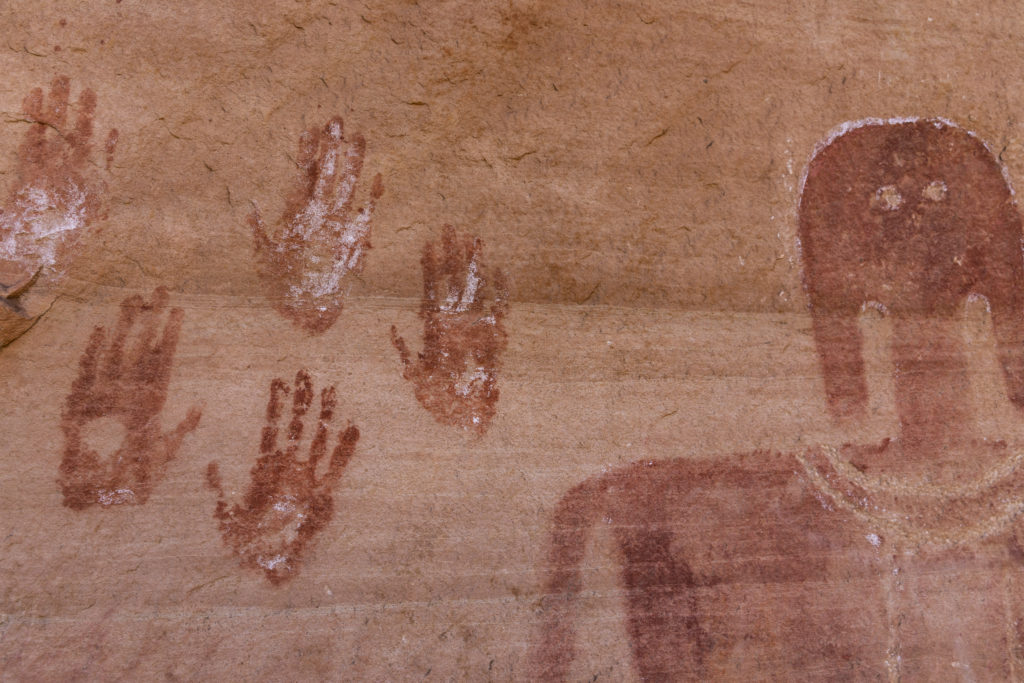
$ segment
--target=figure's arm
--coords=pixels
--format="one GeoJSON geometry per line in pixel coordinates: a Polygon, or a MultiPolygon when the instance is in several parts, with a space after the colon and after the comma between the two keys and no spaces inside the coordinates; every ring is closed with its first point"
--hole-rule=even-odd
{"type": "Polygon", "coordinates": [[[590,531],[604,498],[599,479],[585,481],[572,489],[563,497],[555,511],[547,561],[547,570],[542,601],[543,611],[539,639],[532,652],[531,679],[544,681],[561,681],[566,679],[575,654],[574,604],[582,587],[581,567],[590,531]]]}

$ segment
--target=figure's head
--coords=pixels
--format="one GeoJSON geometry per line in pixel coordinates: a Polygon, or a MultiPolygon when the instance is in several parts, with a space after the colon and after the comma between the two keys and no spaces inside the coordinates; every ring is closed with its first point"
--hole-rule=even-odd
{"type": "Polygon", "coordinates": [[[935,120],[867,121],[845,125],[816,152],[809,164],[800,202],[800,233],[805,262],[805,282],[814,307],[841,310],[859,309],[867,302],[877,302],[895,314],[948,315],[961,305],[966,294],[988,288],[991,270],[1001,268],[1007,256],[990,252],[1008,244],[1020,244],[1020,226],[1013,204],[1013,193],[996,158],[977,137],[947,121],[935,120]]]}
{"type": "Polygon", "coordinates": [[[942,450],[973,430],[965,357],[959,325],[965,301],[972,294],[987,298],[1010,398],[1019,405],[1024,404],[1024,268],[1021,249],[1021,225],[1007,176],[994,154],[974,135],[946,120],[873,120],[844,124],[816,150],[809,163],[800,199],[799,226],[806,289],[809,295],[816,344],[822,362],[830,411],[839,419],[864,413],[867,393],[858,317],[866,305],[875,305],[891,317],[896,408],[900,419],[900,442],[934,452],[942,450]]]}

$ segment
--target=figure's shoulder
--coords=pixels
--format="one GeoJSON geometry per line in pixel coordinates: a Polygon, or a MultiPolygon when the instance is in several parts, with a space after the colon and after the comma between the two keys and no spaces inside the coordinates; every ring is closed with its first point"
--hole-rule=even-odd
{"type": "Polygon", "coordinates": [[[752,487],[781,484],[791,479],[796,471],[796,460],[790,455],[768,450],[754,450],[717,456],[703,456],[698,453],[663,459],[642,459],[595,474],[577,487],[582,494],[584,489],[595,495],[599,492],[609,494],[647,496],[664,494],[674,490],[694,488],[710,489],[721,487],[752,487]]]}

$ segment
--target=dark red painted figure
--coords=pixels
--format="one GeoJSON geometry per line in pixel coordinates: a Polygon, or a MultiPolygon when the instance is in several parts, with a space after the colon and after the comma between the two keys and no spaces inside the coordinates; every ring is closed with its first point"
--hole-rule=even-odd
{"type": "Polygon", "coordinates": [[[575,651],[573,608],[588,539],[596,528],[610,529],[617,546],[635,666],[643,680],[935,680],[951,678],[1009,680],[1022,675],[1020,619],[1011,613],[1023,594],[1017,576],[1023,552],[1011,524],[1024,507],[1022,461],[1002,445],[979,441],[967,397],[968,375],[957,318],[970,294],[987,298],[1011,402],[1024,405],[1024,269],[1021,224],[1008,182],[994,156],[978,138],[943,120],[851,123],[815,153],[801,195],[799,228],[816,345],[822,361],[828,406],[838,420],[854,420],[865,412],[867,394],[858,317],[864,305],[875,304],[891,317],[899,436],[874,446],[825,447],[794,455],[761,452],[708,460],[699,457],[636,463],[586,481],[565,495],[555,513],[540,634],[532,663],[536,678],[560,680],[569,674],[575,651]]]}

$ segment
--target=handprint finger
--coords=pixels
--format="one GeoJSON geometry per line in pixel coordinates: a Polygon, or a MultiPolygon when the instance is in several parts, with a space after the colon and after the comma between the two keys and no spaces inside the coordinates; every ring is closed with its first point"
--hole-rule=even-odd
{"type": "Polygon", "coordinates": [[[333,416],[333,412],[336,405],[336,392],[333,386],[324,389],[321,393],[321,409],[318,421],[317,431],[311,444],[307,467],[308,475],[312,481],[316,479],[315,475],[317,466],[322,457],[326,454],[328,426],[333,416]]]}
{"type": "Polygon", "coordinates": [[[351,425],[340,435],[338,444],[332,453],[331,460],[327,471],[319,483],[328,488],[334,485],[340,478],[355,451],[355,447],[360,437],[360,432],[356,426],[351,425]]]}
{"type": "Polygon", "coordinates": [[[155,464],[159,467],[173,459],[177,454],[183,440],[187,435],[196,429],[201,419],[202,411],[199,407],[193,406],[188,412],[186,416],[173,430],[162,437],[163,447],[162,459],[155,464]]]}
{"type": "Polygon", "coordinates": [[[375,206],[376,201],[380,199],[384,192],[384,188],[381,174],[377,173],[375,176],[371,187],[370,202],[371,206],[375,206]]]}
{"type": "Polygon", "coordinates": [[[154,292],[152,300],[148,303],[143,303],[140,310],[141,320],[136,327],[140,329],[131,355],[132,377],[138,381],[153,381],[159,373],[153,354],[153,345],[162,314],[168,303],[169,295],[165,287],[158,287],[154,292]]]}
{"type": "Polygon", "coordinates": [[[219,465],[216,461],[212,461],[207,465],[206,476],[206,482],[207,486],[217,493],[219,499],[223,499],[225,495],[219,465]]]}
{"type": "Polygon", "coordinates": [[[423,255],[421,259],[421,266],[423,274],[423,285],[424,291],[421,306],[421,315],[436,313],[440,308],[440,298],[438,290],[439,265],[435,252],[433,243],[429,242],[425,245],[423,255]]]}
{"type": "Polygon", "coordinates": [[[493,277],[493,288],[495,298],[490,310],[492,316],[499,317],[503,315],[507,312],[508,308],[509,293],[508,288],[508,280],[501,269],[495,269],[493,277]]]}
{"type": "MultiPolygon", "coordinates": [[[[368,249],[372,246],[368,237],[373,214],[376,208],[376,201],[383,193],[383,186],[381,177],[378,173],[374,179],[369,200],[366,206],[361,209],[355,218],[349,222],[343,234],[341,242],[336,251],[337,260],[344,264],[347,271],[352,272],[360,272],[362,265],[362,259],[368,249]]],[[[340,215],[347,215],[351,202],[348,202],[340,215]]]]}
{"type": "Polygon", "coordinates": [[[294,384],[295,392],[293,396],[293,416],[303,417],[312,403],[313,393],[313,383],[310,375],[308,371],[304,369],[297,372],[294,384]]]}
{"type": "Polygon", "coordinates": [[[24,99],[22,104],[23,112],[31,119],[35,122],[42,122],[43,116],[43,92],[42,88],[37,87],[32,89],[24,99]]]}
{"type": "Polygon", "coordinates": [[[93,118],[96,107],[96,95],[91,89],[87,88],[81,91],[78,101],[78,113],[75,128],[68,136],[70,159],[71,163],[80,164],[86,160],[91,148],[90,141],[93,130],[93,118]]]}
{"type": "Polygon", "coordinates": [[[106,336],[105,329],[101,326],[96,326],[91,334],[85,350],[80,360],[78,375],[72,384],[72,388],[68,398],[68,408],[73,411],[81,411],[89,406],[91,390],[97,380],[97,370],[100,359],[100,351],[106,336]]]}
{"type": "Polygon", "coordinates": [[[70,79],[66,76],[58,76],[52,82],[50,91],[43,114],[43,121],[55,127],[62,135],[66,124],[70,90],[70,79]]]}
{"type": "Polygon", "coordinates": [[[458,271],[462,262],[462,255],[459,248],[458,239],[455,229],[451,224],[445,224],[442,228],[442,255],[444,272],[450,277],[452,273],[458,271]]]}
{"type": "Polygon", "coordinates": [[[291,448],[294,449],[302,435],[303,427],[303,418],[311,404],[313,395],[313,387],[311,378],[307,370],[300,370],[296,376],[294,386],[292,420],[288,429],[288,439],[292,444],[291,448]]]}
{"type": "Polygon", "coordinates": [[[282,411],[281,393],[287,395],[291,389],[281,380],[276,378],[271,381],[270,388],[270,395],[266,411],[266,425],[263,429],[260,449],[262,454],[269,454],[275,452],[278,430],[278,424],[282,411]]]}
{"type": "Polygon", "coordinates": [[[440,308],[447,312],[464,312],[475,299],[476,290],[480,283],[476,271],[474,238],[470,237],[460,239],[451,225],[445,225],[442,231],[443,264],[445,299],[440,308]]]}
{"type": "Polygon", "coordinates": [[[390,334],[392,343],[398,351],[400,356],[401,361],[405,367],[410,366],[411,362],[410,352],[403,338],[398,335],[397,327],[393,325],[391,327],[390,334]]]}
{"type": "Polygon", "coordinates": [[[46,159],[45,136],[46,127],[43,116],[43,92],[41,88],[35,88],[24,98],[22,106],[26,118],[33,122],[30,126],[20,150],[23,164],[30,168],[38,168],[44,164],[46,159]]]}
{"type": "Polygon", "coordinates": [[[483,302],[478,296],[479,289],[483,282],[479,270],[478,255],[482,247],[482,241],[478,238],[466,239],[467,249],[467,257],[468,263],[466,267],[465,278],[460,289],[459,302],[456,310],[460,312],[468,310],[478,311],[482,310],[483,302]]]}
{"type": "Polygon", "coordinates": [[[347,271],[356,272],[361,270],[362,260],[366,252],[371,246],[368,236],[373,208],[371,204],[361,210],[357,216],[349,223],[342,234],[342,238],[336,250],[336,256],[339,262],[344,264],[347,271]]]}
{"type": "Polygon", "coordinates": [[[342,221],[350,212],[356,184],[362,169],[366,143],[364,137],[357,133],[353,138],[345,157],[345,166],[341,173],[340,185],[337,190],[337,197],[333,204],[332,211],[342,221]]]}
{"type": "Polygon", "coordinates": [[[304,181],[312,178],[315,172],[316,157],[320,142],[320,131],[317,129],[310,129],[303,132],[300,136],[296,162],[304,181]]]}
{"type": "MultiPolygon", "coordinates": [[[[345,246],[349,249],[347,253],[339,253],[339,257],[350,271],[359,269],[362,255],[372,246],[368,238],[371,220],[376,209],[376,203],[383,193],[383,185],[381,175],[377,173],[371,187],[370,197],[367,204],[350,223],[350,227],[346,232],[345,246]]],[[[348,214],[350,202],[344,208],[344,215],[348,214]]]]}
{"type": "Polygon", "coordinates": [[[201,419],[202,411],[198,406],[193,406],[188,411],[186,415],[169,436],[179,440],[189,433],[196,429],[201,419]]]}
{"type": "Polygon", "coordinates": [[[151,366],[150,374],[153,379],[154,384],[162,389],[166,388],[170,378],[172,360],[176,351],[184,318],[184,313],[183,309],[176,307],[170,310],[161,340],[156,344],[149,354],[148,362],[151,366]]]}
{"type": "Polygon", "coordinates": [[[442,231],[443,267],[445,278],[445,302],[442,308],[446,310],[454,310],[461,311],[460,303],[466,283],[466,274],[468,270],[469,254],[472,250],[472,238],[466,239],[459,239],[452,225],[445,225],[442,231]]]}
{"type": "Polygon", "coordinates": [[[258,207],[254,204],[253,210],[249,215],[247,220],[253,233],[254,241],[254,248],[257,254],[264,253],[270,250],[272,243],[268,235],[258,207]]]}
{"type": "Polygon", "coordinates": [[[112,165],[119,137],[119,132],[117,128],[112,128],[109,132],[104,146],[105,156],[105,168],[108,172],[112,165]]]}
{"type": "Polygon", "coordinates": [[[330,386],[321,391],[321,410],[318,420],[323,423],[327,423],[332,419],[334,409],[337,403],[336,394],[336,390],[334,386],[330,386]]]}
{"type": "Polygon", "coordinates": [[[338,164],[338,157],[340,148],[344,141],[343,130],[343,122],[341,117],[334,117],[325,125],[321,139],[320,154],[317,171],[318,175],[312,198],[323,202],[328,206],[332,206],[334,197],[336,193],[336,178],[339,171],[338,164]]]}
{"type": "Polygon", "coordinates": [[[113,338],[108,349],[100,375],[106,380],[111,381],[121,376],[123,361],[124,348],[127,336],[135,321],[143,304],[143,298],[137,294],[127,298],[121,303],[119,318],[115,328],[113,338]]]}

